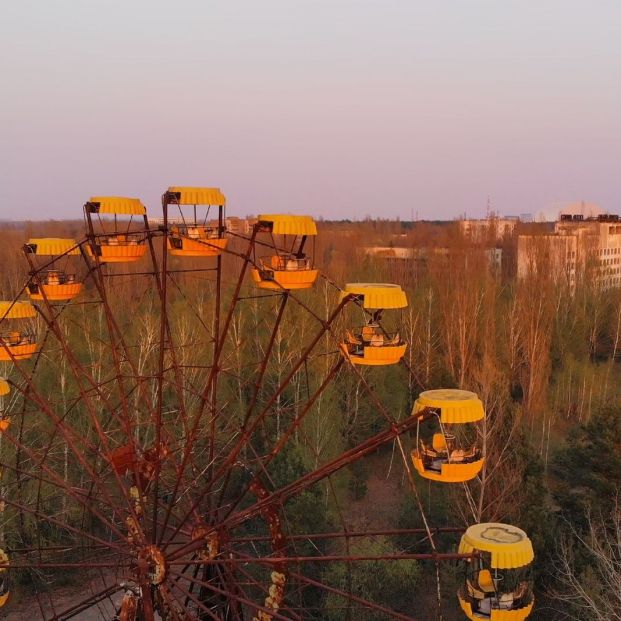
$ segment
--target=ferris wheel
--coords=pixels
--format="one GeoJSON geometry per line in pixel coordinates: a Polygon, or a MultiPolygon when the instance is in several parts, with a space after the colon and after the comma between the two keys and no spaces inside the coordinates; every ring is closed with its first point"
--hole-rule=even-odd
{"type": "Polygon", "coordinates": [[[360,563],[426,560],[436,564],[458,560],[464,564],[464,580],[456,601],[471,620],[522,621],[532,610],[533,598],[528,569],[533,560],[532,547],[524,531],[501,523],[443,529],[464,534],[458,550],[443,550],[418,498],[414,476],[441,483],[463,482],[476,477],[485,464],[475,429],[486,413],[474,392],[441,390],[423,392],[406,417],[387,409],[367,378],[379,368],[400,363],[408,346],[399,334],[399,310],[407,306],[407,296],[398,284],[351,283],[338,287],[319,272],[314,261],[317,226],[311,217],[264,213],[244,228],[227,226],[226,200],[219,188],[173,187],[164,192],[162,217],[152,221],[139,198],[93,196],[84,205],[85,233],[82,239],[31,238],[22,247],[29,274],[23,288],[0,305],[0,606],[10,612],[12,592],[28,593],[28,617],[47,620],[96,619],[127,621],[179,620],[417,619],[416,606],[400,611],[355,589],[352,577],[360,563]],[[337,478],[351,466],[394,442],[423,521],[420,529],[353,530],[343,512],[346,497],[337,478]],[[322,451],[312,436],[323,432],[316,416],[337,416],[331,403],[347,376],[355,377],[379,418],[374,430],[349,446],[332,438],[331,450],[322,451]],[[411,537],[417,544],[404,552],[358,554],[351,541],[397,534],[411,537]],[[345,580],[331,581],[324,567],[342,566],[345,580]],[[324,286],[320,304],[315,293],[320,280],[324,286]],[[64,586],[79,582],[79,592],[64,586]],[[330,520],[321,521],[330,504],[330,520]]]}

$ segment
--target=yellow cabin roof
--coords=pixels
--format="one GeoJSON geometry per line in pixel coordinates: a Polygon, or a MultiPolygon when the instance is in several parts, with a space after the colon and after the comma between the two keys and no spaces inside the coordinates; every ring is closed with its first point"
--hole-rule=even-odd
{"type": "Polygon", "coordinates": [[[22,302],[0,301],[0,320],[7,319],[19,319],[35,317],[36,315],[36,310],[30,302],[22,302]]]}
{"type": "Polygon", "coordinates": [[[33,238],[28,241],[27,245],[32,253],[45,256],[68,255],[79,255],[80,253],[79,248],[76,241],[72,239],[56,238],[33,238]]]}
{"type": "Polygon", "coordinates": [[[436,408],[440,409],[440,421],[445,424],[462,424],[479,421],[485,417],[485,413],[482,402],[474,392],[456,389],[440,389],[421,392],[413,407],[412,414],[415,414],[425,408],[436,408]]]}
{"type": "Polygon", "coordinates": [[[172,186],[168,188],[168,193],[175,193],[179,195],[178,200],[174,201],[174,204],[185,205],[207,205],[222,206],[226,205],[226,198],[219,188],[197,187],[172,186]]]}
{"type": "Polygon", "coordinates": [[[86,203],[85,208],[92,213],[112,214],[123,215],[143,215],[147,212],[145,207],[138,198],[116,197],[112,196],[104,197],[91,197],[88,203],[86,203]]]}
{"type": "Polygon", "coordinates": [[[0,377],[0,397],[7,396],[10,392],[10,387],[8,383],[4,378],[0,377]]]}
{"type": "Polygon", "coordinates": [[[258,221],[272,223],[272,233],[275,235],[317,235],[317,231],[316,224],[312,217],[308,216],[298,215],[272,214],[263,214],[258,216],[258,221]]]}
{"type": "Polygon", "coordinates": [[[459,548],[459,553],[467,554],[475,550],[491,553],[491,567],[499,569],[514,569],[529,565],[534,559],[534,554],[532,544],[526,533],[518,527],[500,523],[483,523],[470,526],[462,537],[459,548]]]}
{"type": "Polygon", "coordinates": [[[407,296],[400,286],[395,284],[379,283],[347,283],[344,288],[341,299],[349,294],[363,296],[363,308],[370,309],[395,309],[407,307],[407,296]]]}

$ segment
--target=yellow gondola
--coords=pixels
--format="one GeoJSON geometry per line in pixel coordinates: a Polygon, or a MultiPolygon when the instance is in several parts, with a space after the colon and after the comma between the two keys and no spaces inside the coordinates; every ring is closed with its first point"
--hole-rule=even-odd
{"type": "MultiPolygon", "coordinates": [[[[0,609],[7,603],[10,595],[10,588],[9,577],[7,567],[0,567],[0,609]]],[[[9,557],[4,551],[0,549],[0,565],[9,565],[9,557]]]]}
{"type": "Polygon", "coordinates": [[[475,553],[475,557],[468,561],[465,580],[457,593],[461,609],[471,621],[522,621],[528,617],[535,605],[529,568],[534,558],[532,543],[524,531],[514,526],[500,523],[484,523],[470,526],[462,537],[458,551],[463,554],[475,553]]]}
{"type": "MultiPolygon", "coordinates": [[[[4,416],[1,407],[0,410],[0,435],[9,428],[10,424],[10,418],[4,416]]],[[[10,386],[8,382],[4,378],[0,377],[0,398],[7,396],[10,392],[10,386]]]]}
{"type": "Polygon", "coordinates": [[[354,364],[375,366],[397,364],[406,352],[406,344],[401,338],[398,331],[386,332],[379,322],[384,310],[400,309],[407,306],[407,296],[399,285],[382,283],[348,283],[341,295],[341,300],[346,296],[353,296],[358,304],[367,312],[365,325],[359,328],[352,328],[347,331],[345,341],[340,345],[342,353],[354,364]]]}
{"type": "Polygon", "coordinates": [[[461,434],[453,434],[452,430],[461,430],[463,426],[469,426],[485,418],[485,412],[482,403],[474,392],[454,389],[441,389],[422,392],[413,407],[412,415],[416,415],[427,409],[437,426],[430,442],[425,442],[420,436],[420,419],[417,425],[416,447],[411,453],[414,467],[422,477],[439,482],[455,483],[468,481],[477,476],[483,467],[484,459],[475,437],[468,442],[461,434]]]}
{"type": "Polygon", "coordinates": [[[122,197],[92,197],[84,206],[86,216],[89,223],[91,241],[87,248],[89,255],[97,257],[101,263],[124,263],[136,261],[143,257],[146,252],[146,232],[133,230],[131,226],[131,219],[135,216],[146,217],[146,209],[139,199],[122,197]],[[112,231],[107,231],[104,221],[100,219],[100,226],[103,232],[95,232],[92,221],[93,214],[99,215],[104,214],[114,216],[112,231]],[[122,230],[117,216],[130,216],[127,227],[122,230]]]}
{"type": "Polygon", "coordinates": [[[5,361],[22,360],[30,358],[37,351],[37,346],[32,335],[27,331],[17,329],[20,320],[32,318],[36,316],[36,309],[28,302],[0,301],[0,361],[5,361]],[[14,323],[16,320],[18,324],[14,323]]]}
{"type": "Polygon", "coordinates": [[[31,299],[36,300],[43,300],[44,296],[49,301],[67,301],[76,297],[82,289],[82,283],[76,280],[76,274],[68,273],[60,263],[61,259],[72,256],[80,255],[79,248],[74,239],[48,238],[30,239],[24,247],[25,252],[38,256],[52,257],[45,266],[46,269],[33,276],[28,284],[28,292],[31,299]]]}
{"type": "Polygon", "coordinates": [[[169,205],[178,205],[181,213],[181,221],[169,223],[167,246],[171,255],[186,257],[211,257],[220,255],[227,248],[228,240],[225,236],[225,214],[226,198],[219,188],[170,186],[163,197],[164,209],[169,205]],[[218,219],[212,222],[208,220],[210,207],[218,207],[218,219]],[[197,206],[207,207],[204,219],[197,219],[197,206]],[[182,206],[193,206],[193,215],[189,217],[181,211],[182,206]]]}
{"type": "Polygon", "coordinates": [[[318,270],[314,268],[313,259],[305,254],[305,247],[309,237],[315,238],[317,234],[316,224],[310,216],[288,215],[260,215],[254,229],[259,233],[267,233],[271,235],[275,254],[260,257],[257,262],[257,267],[251,268],[251,273],[254,283],[262,289],[281,290],[294,290],[310,288],[314,285],[318,275],[318,270]]]}

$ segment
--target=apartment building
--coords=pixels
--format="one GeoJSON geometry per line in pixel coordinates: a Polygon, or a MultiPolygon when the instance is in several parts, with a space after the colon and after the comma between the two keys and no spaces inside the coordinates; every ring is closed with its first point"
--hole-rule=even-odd
{"type": "Polygon", "coordinates": [[[493,274],[500,275],[502,266],[503,252],[501,248],[492,247],[492,248],[472,246],[440,247],[427,246],[419,247],[387,247],[376,246],[361,248],[365,256],[380,260],[390,269],[389,273],[398,279],[401,275],[419,278],[434,270],[447,271],[452,263],[454,265],[463,264],[466,268],[470,265],[481,265],[477,257],[482,255],[493,274]]]}
{"type": "Polygon", "coordinates": [[[499,217],[491,214],[488,218],[482,219],[465,219],[459,220],[459,227],[461,234],[475,242],[501,243],[505,239],[513,234],[519,221],[518,217],[499,217]]]}
{"type": "Polygon", "coordinates": [[[590,269],[602,288],[621,287],[621,222],[617,214],[603,214],[587,217],[578,213],[561,213],[552,233],[543,235],[518,235],[517,254],[518,277],[523,277],[539,265],[545,265],[555,277],[564,278],[573,287],[580,273],[590,269]]]}

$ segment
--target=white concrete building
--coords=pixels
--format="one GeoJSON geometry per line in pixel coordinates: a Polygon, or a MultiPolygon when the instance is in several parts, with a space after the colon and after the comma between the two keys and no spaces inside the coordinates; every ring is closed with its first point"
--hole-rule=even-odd
{"type": "Polygon", "coordinates": [[[512,218],[502,218],[493,215],[485,219],[467,219],[459,220],[459,227],[461,234],[477,242],[485,242],[494,243],[501,242],[507,237],[513,235],[515,228],[519,221],[518,217],[512,218]]]}
{"type": "Polygon", "coordinates": [[[592,269],[599,283],[603,288],[621,287],[621,222],[618,215],[604,214],[586,218],[580,213],[563,213],[555,224],[553,233],[545,235],[519,235],[517,255],[518,277],[523,277],[539,263],[545,263],[554,276],[566,278],[569,285],[574,286],[580,273],[592,269]]]}

